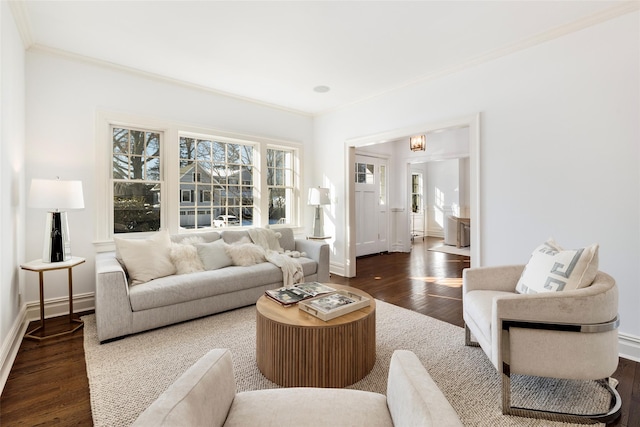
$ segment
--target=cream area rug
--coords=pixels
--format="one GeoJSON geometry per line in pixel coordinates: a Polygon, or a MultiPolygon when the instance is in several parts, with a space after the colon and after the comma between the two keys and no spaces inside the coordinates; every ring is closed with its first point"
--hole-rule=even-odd
{"type": "Polygon", "coordinates": [[[447,245],[442,244],[438,246],[427,249],[430,251],[446,253],[450,254],[466,256],[470,256],[470,247],[463,247],[459,248],[455,246],[447,245]]]}
{"type": "MultiPolygon", "coordinates": [[[[278,387],[263,376],[257,368],[255,354],[255,306],[251,306],[135,335],[100,345],[97,338],[94,314],[85,317],[84,343],[93,417],[95,426],[127,426],[191,365],[212,348],[229,348],[233,354],[237,391],[253,390],[278,387]]],[[[409,349],[416,353],[466,426],[568,426],[568,424],[502,415],[500,404],[500,376],[479,347],[465,347],[463,329],[411,311],[377,300],[376,323],[377,341],[375,366],[370,374],[349,388],[385,393],[389,362],[395,349],[409,349]]],[[[580,406],[587,411],[605,410],[608,406],[608,397],[595,385],[586,386],[569,382],[550,382],[528,377],[512,378],[514,405],[544,405],[554,407],[556,402],[569,400],[571,406],[580,406]]]]}

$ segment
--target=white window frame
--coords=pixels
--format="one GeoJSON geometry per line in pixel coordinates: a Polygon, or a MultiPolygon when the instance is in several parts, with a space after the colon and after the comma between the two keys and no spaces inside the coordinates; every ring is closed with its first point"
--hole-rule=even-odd
{"type": "MultiPolygon", "coordinates": [[[[160,151],[162,176],[161,180],[162,192],[160,199],[161,217],[160,229],[165,229],[174,234],[194,231],[180,229],[180,199],[179,140],[181,136],[195,136],[202,138],[224,139],[233,142],[250,142],[255,144],[254,173],[254,185],[257,191],[254,197],[255,214],[252,226],[265,226],[268,221],[268,198],[260,195],[267,192],[266,168],[266,148],[293,150],[294,156],[294,185],[291,222],[284,227],[299,228],[303,227],[301,211],[302,201],[301,194],[303,187],[301,167],[302,163],[303,147],[301,143],[252,135],[248,135],[189,125],[145,116],[128,114],[111,111],[99,110],[96,114],[95,138],[96,142],[95,209],[95,233],[94,244],[98,252],[113,250],[113,184],[111,179],[112,157],[112,136],[110,132],[111,126],[139,129],[146,129],[161,133],[162,141],[160,151]]],[[[153,233],[126,233],[120,237],[139,237],[153,233]]]]}
{"type": "MultiPolygon", "coordinates": [[[[266,154],[268,150],[273,150],[286,152],[291,154],[290,165],[289,169],[285,166],[284,170],[291,170],[291,185],[272,185],[266,184],[266,193],[268,196],[270,188],[282,188],[291,190],[292,198],[294,200],[286,200],[286,217],[295,220],[296,206],[296,198],[295,194],[296,190],[296,182],[300,182],[295,175],[299,175],[298,171],[299,167],[297,163],[298,156],[296,150],[290,147],[270,145],[267,145],[265,152],[265,165],[268,161],[268,157],[266,154]]],[[[267,202],[267,207],[266,214],[268,218],[268,199],[267,202]]],[[[281,225],[289,227],[289,222],[281,225]]],[[[268,166],[265,166],[264,171],[268,171],[268,166]]],[[[286,177],[283,177],[285,181],[286,183],[286,177]]],[[[280,225],[280,224],[271,224],[274,225],[280,225]]]]}

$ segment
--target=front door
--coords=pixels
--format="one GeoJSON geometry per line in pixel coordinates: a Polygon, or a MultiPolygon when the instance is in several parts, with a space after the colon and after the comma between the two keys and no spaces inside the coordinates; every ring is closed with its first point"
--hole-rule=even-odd
{"type": "Polygon", "coordinates": [[[387,192],[388,169],[387,160],[370,156],[356,155],[355,176],[356,234],[356,256],[360,256],[388,251],[388,215],[387,192]]]}

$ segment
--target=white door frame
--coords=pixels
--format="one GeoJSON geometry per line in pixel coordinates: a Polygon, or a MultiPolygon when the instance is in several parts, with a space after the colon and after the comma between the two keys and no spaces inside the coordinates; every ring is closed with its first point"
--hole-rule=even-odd
{"type": "Polygon", "coordinates": [[[482,230],[480,199],[480,113],[472,115],[446,121],[431,123],[399,129],[363,137],[345,140],[345,188],[345,193],[347,197],[345,215],[346,224],[344,237],[345,245],[345,266],[344,271],[345,277],[356,277],[356,265],[355,246],[351,243],[356,241],[355,230],[355,186],[353,180],[355,170],[355,148],[386,142],[413,135],[451,128],[469,127],[470,188],[471,217],[473,222],[471,229],[471,267],[482,266],[481,240],[482,230]]]}

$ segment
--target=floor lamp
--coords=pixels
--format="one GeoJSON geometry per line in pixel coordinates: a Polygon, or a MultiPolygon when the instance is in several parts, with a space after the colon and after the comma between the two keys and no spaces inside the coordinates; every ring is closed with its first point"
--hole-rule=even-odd
{"type": "Polygon", "coordinates": [[[50,210],[47,214],[42,262],[61,262],[71,260],[71,255],[69,231],[66,210],[75,209],[83,209],[84,205],[82,185],[82,181],[72,181],[37,179],[32,179],[28,203],[30,207],[50,210]]]}
{"type": "Polygon", "coordinates": [[[321,206],[330,204],[329,188],[314,187],[309,189],[308,204],[316,207],[315,212],[313,231],[313,238],[325,238],[323,227],[323,215],[321,206]]]}

